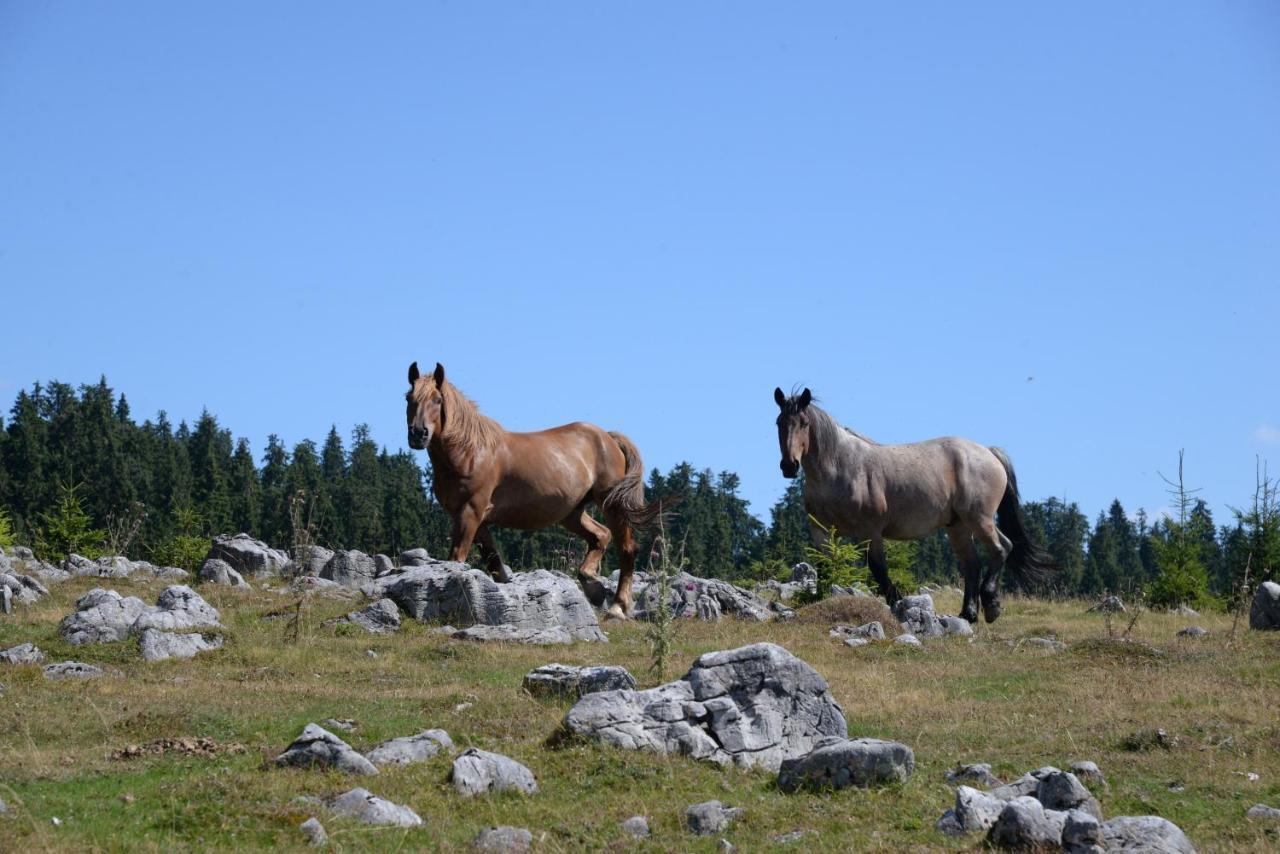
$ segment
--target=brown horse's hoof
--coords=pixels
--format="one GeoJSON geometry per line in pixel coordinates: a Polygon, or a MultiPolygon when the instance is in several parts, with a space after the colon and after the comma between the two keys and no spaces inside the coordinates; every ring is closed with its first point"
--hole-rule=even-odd
{"type": "Polygon", "coordinates": [[[584,593],[591,605],[595,608],[602,608],[604,607],[609,595],[607,588],[602,584],[598,577],[580,576],[580,582],[584,593]]]}

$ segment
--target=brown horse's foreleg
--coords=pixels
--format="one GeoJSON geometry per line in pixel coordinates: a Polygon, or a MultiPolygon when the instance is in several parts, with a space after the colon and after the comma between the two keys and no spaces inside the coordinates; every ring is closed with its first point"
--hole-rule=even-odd
{"type": "Polygon", "coordinates": [[[616,541],[620,568],[618,584],[613,603],[609,610],[612,616],[623,618],[630,617],[633,611],[632,582],[638,547],[631,524],[619,513],[607,514],[606,520],[616,541]]]}
{"type": "Polygon", "coordinates": [[[954,525],[945,529],[952,549],[956,557],[964,578],[964,602],[960,616],[971,623],[977,622],[978,617],[979,591],[981,571],[979,559],[974,547],[971,533],[961,525],[954,525]]]}
{"type": "Polygon", "coordinates": [[[488,572],[497,581],[501,583],[509,582],[512,577],[509,568],[504,564],[488,524],[481,524],[478,528],[475,538],[488,572]]]}
{"type": "Polygon", "coordinates": [[[483,514],[478,511],[474,505],[469,503],[463,506],[454,516],[451,537],[450,561],[466,563],[475,537],[483,521],[483,514]]]}
{"type": "Polygon", "coordinates": [[[586,509],[584,502],[561,522],[570,531],[583,538],[587,542],[588,550],[578,570],[578,576],[588,600],[596,607],[603,607],[607,596],[607,591],[599,579],[599,567],[605,551],[611,540],[610,530],[592,518],[586,509]]]}
{"type": "Polygon", "coordinates": [[[997,528],[993,518],[984,518],[978,523],[976,535],[988,557],[988,567],[983,579],[980,593],[984,618],[989,623],[994,622],[999,617],[1001,610],[998,587],[1000,574],[1007,556],[1011,548],[1011,543],[997,528]]]}
{"type": "Polygon", "coordinates": [[[883,538],[878,535],[871,538],[868,550],[868,562],[872,575],[890,607],[902,598],[891,580],[888,573],[887,561],[885,556],[883,538]]]}

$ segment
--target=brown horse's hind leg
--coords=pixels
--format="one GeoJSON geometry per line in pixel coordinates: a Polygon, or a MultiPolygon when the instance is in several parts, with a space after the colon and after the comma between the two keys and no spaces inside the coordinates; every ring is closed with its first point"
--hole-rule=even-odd
{"type": "Polygon", "coordinates": [[[883,539],[880,535],[871,538],[868,550],[868,562],[872,575],[890,607],[902,598],[889,577],[887,562],[885,555],[883,539]]]}
{"type": "Polygon", "coordinates": [[[988,566],[981,585],[980,594],[984,618],[989,623],[994,622],[1001,613],[998,584],[1001,570],[1011,547],[1009,540],[999,532],[993,519],[984,517],[978,524],[975,533],[988,557],[988,566]]]}
{"type": "Polygon", "coordinates": [[[631,524],[619,513],[608,513],[605,518],[616,541],[620,568],[617,590],[609,610],[610,615],[620,618],[627,618],[631,616],[633,608],[633,602],[631,590],[634,569],[638,547],[631,524]]]}
{"type": "Polygon", "coordinates": [[[567,529],[581,537],[587,542],[588,550],[578,571],[578,576],[588,600],[596,607],[603,607],[607,596],[607,591],[599,579],[598,570],[604,554],[611,540],[611,534],[608,528],[598,522],[586,511],[585,502],[577,507],[562,523],[567,529]]]}
{"type": "Polygon", "coordinates": [[[963,574],[965,583],[963,607],[960,616],[971,623],[977,622],[978,617],[979,591],[981,569],[979,559],[973,544],[972,536],[968,530],[960,525],[954,525],[945,529],[952,549],[956,557],[963,574]]]}
{"type": "Polygon", "coordinates": [[[509,569],[504,563],[488,525],[483,523],[477,530],[475,539],[486,565],[486,569],[494,580],[503,583],[510,582],[512,577],[509,569]]]}

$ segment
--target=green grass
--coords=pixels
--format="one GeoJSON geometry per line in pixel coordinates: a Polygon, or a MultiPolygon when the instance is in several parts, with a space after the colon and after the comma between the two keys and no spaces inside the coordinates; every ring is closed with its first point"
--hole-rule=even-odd
{"type": "MultiPolygon", "coordinates": [[[[1280,803],[1280,635],[1244,631],[1229,646],[1230,617],[1210,614],[1194,620],[1212,633],[1200,642],[1174,638],[1189,618],[1146,613],[1127,642],[1108,638],[1101,616],[1084,614],[1083,604],[1009,599],[1003,618],[968,640],[933,641],[923,652],[879,644],[855,650],[829,638],[822,620],[778,624],[681,622],[673,640],[673,677],[701,653],[762,640],[778,642],[822,672],[846,712],[851,735],[899,739],[916,751],[917,771],[906,784],[874,791],[781,795],[771,776],[579,743],[548,747],[569,703],[529,698],[519,688],[525,672],[543,663],[623,664],[646,686],[654,684],[642,624],[607,624],[612,643],[546,648],[454,642],[413,623],[387,639],[324,628],[322,620],[350,611],[354,604],[315,598],[305,612],[298,643],[285,642],[286,620],[261,618],[295,600],[266,591],[204,590],[228,626],[226,648],[185,662],[143,663],[132,643],[72,648],[59,638],[56,624],[91,581],[58,585],[49,600],[0,619],[0,648],[33,640],[51,661],[74,659],[115,667],[122,676],[84,681],[46,682],[37,667],[0,668],[0,795],[10,810],[0,821],[0,850],[306,850],[297,825],[314,813],[326,825],[334,850],[466,850],[479,830],[497,823],[528,827],[539,851],[713,851],[716,839],[695,839],[680,827],[685,806],[714,797],[748,812],[725,836],[742,850],[972,850],[980,839],[950,840],[932,827],[954,797],[942,774],[957,762],[989,761],[1006,780],[1041,765],[1093,759],[1111,784],[1098,792],[1106,815],[1157,813],[1178,823],[1202,851],[1275,851],[1276,832],[1243,816],[1254,802],[1280,803]],[[358,780],[328,772],[277,769],[269,762],[309,722],[329,717],[356,718],[358,729],[342,736],[358,749],[434,726],[446,729],[460,748],[475,746],[511,755],[534,770],[542,790],[536,795],[462,799],[447,785],[448,757],[358,780]],[[357,785],[416,810],[427,824],[412,830],[369,829],[294,802],[298,796],[328,797],[357,785]],[[212,758],[169,754],[116,760],[114,752],[162,738],[206,736],[229,748],[212,758]],[[1127,750],[1126,737],[1160,726],[1177,738],[1171,749],[1127,750]],[[635,843],[617,825],[636,813],[648,815],[654,837],[635,843]],[[1070,644],[1061,654],[1009,643],[1047,633],[1070,644]],[[775,844],[772,837],[798,830],[810,832],[801,843],[775,844]]],[[[152,601],[163,585],[121,581],[116,589],[152,601]]],[[[942,596],[938,608],[954,612],[959,603],[942,596]]]]}

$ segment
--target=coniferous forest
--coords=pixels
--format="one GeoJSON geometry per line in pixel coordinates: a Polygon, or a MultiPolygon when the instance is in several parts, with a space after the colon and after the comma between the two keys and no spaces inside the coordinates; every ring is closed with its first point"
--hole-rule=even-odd
{"type": "MultiPolygon", "coordinates": [[[[208,410],[193,424],[173,423],[164,412],[138,423],[124,394],[117,395],[105,380],[78,388],[52,380],[19,393],[0,434],[0,537],[33,546],[46,560],[59,561],[72,551],[90,557],[107,552],[195,569],[214,534],[244,531],[282,548],[304,538],[330,547],[391,554],[422,545],[435,556],[447,553],[450,521],[431,495],[426,456],[379,448],[363,424],[344,437],[331,428],[321,443],[305,439],[289,449],[273,434],[259,458],[208,410]]],[[[1153,519],[1116,501],[1091,521],[1075,503],[1052,498],[1024,502],[1028,526],[1060,567],[1049,593],[1089,597],[1146,592],[1168,601],[1205,604],[1232,599],[1248,572],[1253,582],[1270,576],[1280,560],[1280,516],[1274,483],[1261,471],[1252,493],[1246,484],[1231,519],[1215,519],[1205,501],[1174,492],[1176,516],[1153,519]]],[[[780,576],[804,558],[810,535],[797,480],[761,521],[739,495],[739,476],[681,463],[664,473],[654,468],[647,482],[648,497],[680,500],[667,520],[667,539],[681,548],[690,571],[703,576],[746,581],[780,576]]],[[[582,542],[558,527],[531,533],[498,529],[495,533],[506,562],[517,568],[573,569],[582,555],[582,542]]],[[[920,583],[957,583],[959,570],[941,530],[890,555],[920,583]]]]}

